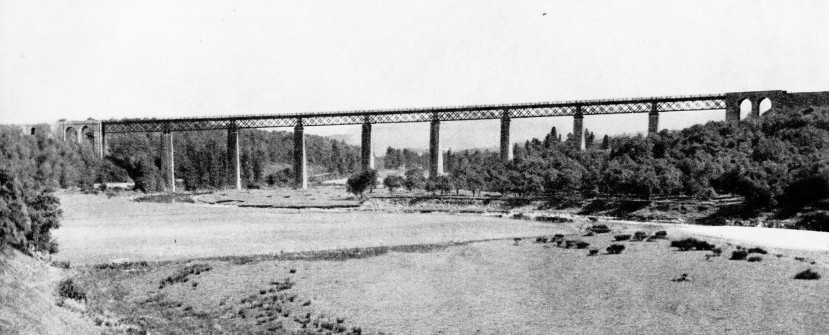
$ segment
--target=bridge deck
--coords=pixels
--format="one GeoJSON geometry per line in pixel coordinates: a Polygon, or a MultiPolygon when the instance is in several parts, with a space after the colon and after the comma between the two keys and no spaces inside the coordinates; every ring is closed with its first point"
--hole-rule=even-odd
{"type": "Polygon", "coordinates": [[[603,100],[591,100],[514,104],[478,105],[446,107],[376,110],[369,110],[288,114],[207,117],[203,118],[141,119],[130,119],[101,122],[107,133],[183,131],[226,129],[233,127],[240,128],[257,128],[292,127],[300,123],[305,126],[350,125],[368,123],[395,123],[428,122],[433,120],[448,121],[501,119],[506,111],[510,118],[519,118],[584,115],[616,114],[683,111],[726,109],[726,94],[712,94],[710,95],[676,96],[603,100]]]}

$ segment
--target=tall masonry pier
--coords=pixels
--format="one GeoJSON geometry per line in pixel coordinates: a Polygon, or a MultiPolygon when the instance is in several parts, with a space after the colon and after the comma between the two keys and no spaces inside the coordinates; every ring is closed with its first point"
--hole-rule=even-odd
{"type": "Polygon", "coordinates": [[[500,157],[504,162],[512,159],[510,126],[512,119],[563,116],[573,116],[573,143],[578,149],[583,147],[584,117],[594,115],[639,113],[648,114],[647,134],[653,134],[659,130],[659,118],[662,113],[680,111],[724,110],[725,121],[735,122],[745,118],[761,117],[760,104],[768,100],[772,110],[806,108],[829,105],[829,91],[793,93],[780,90],[771,90],[687,96],[669,96],[623,99],[594,100],[488,105],[338,112],[167,119],[132,119],[109,121],[88,120],[84,121],[59,121],[56,126],[21,125],[22,132],[36,136],[47,136],[92,146],[101,157],[106,157],[107,135],[126,133],[161,133],[161,171],[168,190],[175,191],[174,133],[184,131],[227,130],[228,161],[227,178],[229,188],[241,189],[243,185],[240,174],[243,168],[239,159],[240,141],[239,133],[242,129],[294,127],[293,167],[295,175],[294,184],[296,188],[308,188],[307,163],[304,130],[307,126],[361,125],[361,169],[373,169],[372,138],[372,125],[380,123],[397,123],[430,122],[429,145],[429,176],[438,176],[444,174],[440,141],[440,124],[444,121],[485,120],[500,120],[500,157]],[[741,114],[741,105],[750,105],[747,112],[741,114]]]}

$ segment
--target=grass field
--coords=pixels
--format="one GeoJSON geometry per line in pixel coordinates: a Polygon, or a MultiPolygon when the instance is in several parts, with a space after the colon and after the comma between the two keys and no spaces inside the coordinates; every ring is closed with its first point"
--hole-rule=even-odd
{"type": "MultiPolygon", "coordinates": [[[[817,241],[798,251],[772,245],[759,261],[729,260],[732,252],[767,242],[768,232],[739,241],[739,230],[692,230],[686,226],[610,223],[611,233],[583,237],[588,222],[550,223],[467,215],[256,209],[213,205],[136,203],[125,199],[100,196],[62,195],[67,220],[57,232],[62,246],[58,258],[89,265],[122,258],[150,263],[123,264],[111,270],[87,266],[77,268],[76,282],[87,291],[90,311],[117,324],[128,324],[160,334],[210,334],[285,333],[307,329],[337,332],[338,327],[351,333],[438,334],[655,334],[678,333],[709,334],[829,334],[828,250],[820,247],[825,235],[805,234],[817,241]],[[650,236],[657,230],[667,230],[669,239],[710,234],[706,239],[723,250],[720,257],[709,251],[676,251],[665,238],[649,242],[614,241],[614,236],[642,230],[650,236]],[[591,243],[587,249],[564,248],[556,243],[535,243],[534,236],[560,234],[566,239],[591,243]],[[794,274],[810,268],[825,276],[819,280],[794,280],[794,274]],[[609,255],[604,249],[615,242],[626,247],[620,255],[609,255]],[[596,256],[587,256],[590,248],[599,250],[596,256]]],[[[802,233],[785,231],[780,236],[798,235],[802,233]]]]}
{"type": "Polygon", "coordinates": [[[64,225],[54,233],[61,246],[56,258],[79,265],[103,263],[119,259],[157,261],[218,256],[267,254],[285,252],[338,249],[344,248],[454,242],[539,235],[557,232],[562,228],[543,223],[466,215],[427,214],[406,214],[375,212],[241,208],[220,205],[140,203],[117,197],[109,199],[105,196],[62,194],[61,199],[65,213],[64,225]]]}

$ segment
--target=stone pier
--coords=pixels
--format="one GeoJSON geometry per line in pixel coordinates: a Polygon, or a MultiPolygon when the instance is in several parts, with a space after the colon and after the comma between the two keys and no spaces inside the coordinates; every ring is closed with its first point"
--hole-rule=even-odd
{"type": "Polygon", "coordinates": [[[574,120],[573,135],[572,133],[575,148],[580,149],[578,150],[583,150],[583,118],[584,118],[582,113],[581,106],[576,106],[576,113],[574,116],[574,120]]]}
{"type": "Polygon", "coordinates": [[[161,167],[162,177],[164,182],[165,190],[169,192],[176,192],[175,171],[173,135],[168,129],[162,132],[162,144],[161,167]]]}
{"type": "Polygon", "coordinates": [[[442,158],[441,156],[442,154],[440,150],[440,120],[435,116],[431,122],[430,133],[430,164],[429,177],[435,177],[439,176],[443,174],[442,158]]]}
{"type": "Polygon", "coordinates": [[[652,103],[651,110],[649,114],[648,133],[649,134],[653,134],[658,132],[659,131],[658,126],[659,119],[659,115],[657,103],[652,103]]]}
{"type": "Polygon", "coordinates": [[[372,133],[372,124],[366,119],[362,126],[361,147],[361,167],[363,171],[366,171],[375,168],[372,150],[372,143],[371,139],[372,133]]]}
{"type": "Polygon", "coordinates": [[[297,123],[294,129],[294,166],[295,182],[294,187],[298,189],[306,189],[308,186],[306,159],[304,131],[304,127],[301,118],[297,123]]]}
{"type": "Polygon", "coordinates": [[[228,129],[227,138],[227,182],[230,187],[238,190],[242,190],[239,148],[239,141],[238,132],[239,130],[234,121],[228,129]]]}
{"type": "Polygon", "coordinates": [[[513,158],[513,152],[510,143],[510,127],[511,119],[508,110],[504,110],[501,118],[500,141],[500,156],[502,161],[507,162],[511,161],[513,158]]]}

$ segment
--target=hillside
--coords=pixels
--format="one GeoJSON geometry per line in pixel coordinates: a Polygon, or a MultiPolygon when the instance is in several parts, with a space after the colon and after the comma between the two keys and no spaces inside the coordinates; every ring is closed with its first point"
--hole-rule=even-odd
{"type": "Polygon", "coordinates": [[[0,334],[9,335],[42,334],[74,334],[83,335],[100,333],[89,320],[84,320],[80,312],[71,310],[69,306],[81,306],[80,304],[66,303],[63,308],[56,305],[57,297],[55,288],[60,280],[65,275],[64,271],[50,266],[44,262],[25,255],[15,250],[5,249],[0,252],[0,334]]]}

